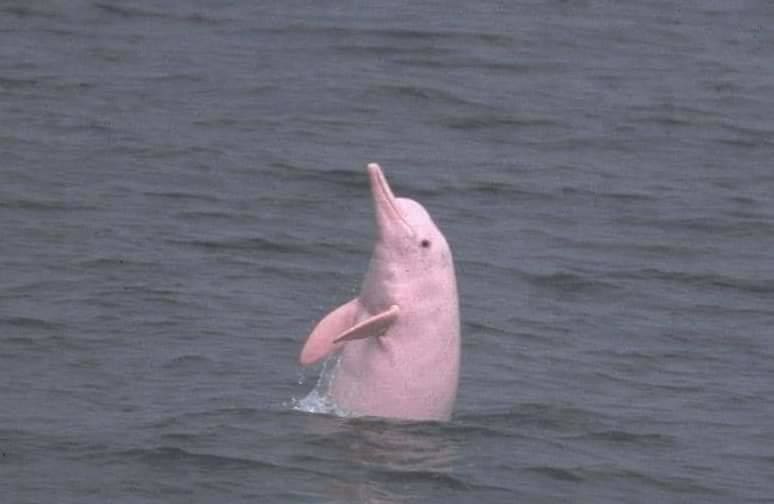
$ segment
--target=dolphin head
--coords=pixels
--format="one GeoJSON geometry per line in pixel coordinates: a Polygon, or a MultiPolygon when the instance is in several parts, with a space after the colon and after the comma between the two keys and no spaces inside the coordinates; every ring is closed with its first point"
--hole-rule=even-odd
{"type": "Polygon", "coordinates": [[[371,162],[368,166],[377,230],[370,271],[377,278],[368,278],[383,283],[397,282],[402,284],[434,279],[440,277],[454,277],[452,256],[447,241],[423,206],[414,200],[395,197],[379,165],[371,162]]]}

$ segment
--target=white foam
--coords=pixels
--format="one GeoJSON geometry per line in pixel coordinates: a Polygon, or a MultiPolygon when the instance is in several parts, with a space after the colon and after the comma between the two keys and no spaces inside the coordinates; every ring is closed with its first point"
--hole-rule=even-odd
{"type": "MultiPolygon", "coordinates": [[[[324,360],[318,381],[314,388],[304,397],[300,399],[292,398],[291,403],[292,409],[309,413],[315,413],[330,414],[343,417],[350,416],[343,410],[338,407],[331,398],[328,393],[329,386],[338,366],[338,355],[324,360]]],[[[303,382],[303,375],[299,378],[299,383],[303,382]]]]}

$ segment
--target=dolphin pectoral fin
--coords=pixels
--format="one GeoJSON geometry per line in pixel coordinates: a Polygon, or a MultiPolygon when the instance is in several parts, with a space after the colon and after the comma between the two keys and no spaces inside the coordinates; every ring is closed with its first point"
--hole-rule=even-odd
{"type": "Polygon", "coordinates": [[[303,366],[308,366],[318,362],[337,349],[335,345],[336,339],[343,333],[345,333],[353,327],[359,303],[357,298],[355,298],[326,315],[315,327],[308,337],[299,357],[299,363],[303,366]]]}
{"type": "Polygon", "coordinates": [[[349,329],[337,337],[333,343],[337,343],[375,336],[381,336],[398,318],[400,308],[396,305],[392,305],[390,308],[359,323],[349,329]]]}

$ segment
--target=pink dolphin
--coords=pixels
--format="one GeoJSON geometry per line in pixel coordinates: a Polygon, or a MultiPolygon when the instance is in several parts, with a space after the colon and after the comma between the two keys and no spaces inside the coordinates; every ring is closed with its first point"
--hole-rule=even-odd
{"type": "Polygon", "coordinates": [[[299,361],[304,366],[314,364],[334,352],[340,351],[340,357],[329,384],[328,395],[339,408],[352,415],[389,417],[418,420],[448,420],[452,413],[457,391],[460,360],[460,328],[457,289],[452,255],[446,240],[424,208],[413,200],[395,197],[378,164],[371,163],[368,168],[377,224],[377,235],[369,267],[358,296],[331,312],[318,323],[309,336],[300,354],[299,361]]]}

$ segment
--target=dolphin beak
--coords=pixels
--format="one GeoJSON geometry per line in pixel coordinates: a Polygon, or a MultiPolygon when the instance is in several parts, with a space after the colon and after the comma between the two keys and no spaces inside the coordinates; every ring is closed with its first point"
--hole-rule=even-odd
{"type": "Polygon", "coordinates": [[[375,163],[369,163],[368,169],[377,225],[379,237],[383,239],[399,234],[404,234],[413,235],[414,231],[405,219],[398,208],[396,203],[396,199],[379,165],[375,163]]]}

